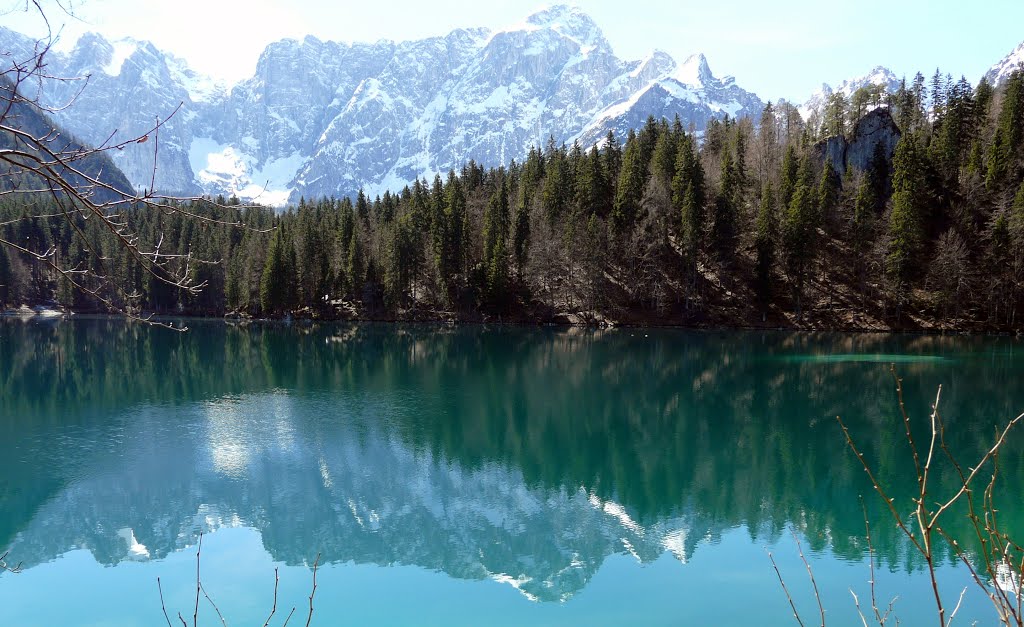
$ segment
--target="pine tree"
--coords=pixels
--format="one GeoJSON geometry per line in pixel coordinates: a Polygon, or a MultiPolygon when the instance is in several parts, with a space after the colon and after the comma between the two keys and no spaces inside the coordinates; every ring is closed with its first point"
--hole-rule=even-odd
{"type": "Polygon", "coordinates": [[[364,287],[366,276],[365,264],[362,241],[360,234],[361,227],[356,223],[350,233],[350,239],[347,246],[346,273],[348,280],[349,296],[354,300],[359,301],[363,300],[364,287]]]}
{"type": "Polygon", "coordinates": [[[272,237],[261,277],[259,295],[261,311],[265,314],[276,315],[286,311],[288,284],[291,279],[288,274],[285,246],[281,232],[277,230],[272,237]]]}
{"type": "Polygon", "coordinates": [[[614,186],[620,175],[622,156],[621,147],[613,131],[609,130],[602,153],[603,161],[603,168],[606,180],[608,181],[610,186],[614,186]]]}
{"type": "Polygon", "coordinates": [[[360,219],[364,223],[368,220],[370,212],[370,208],[368,200],[362,188],[361,187],[358,193],[355,208],[356,206],[356,212],[360,219]]]}
{"type": "Polygon", "coordinates": [[[578,214],[585,216],[593,214],[603,217],[609,215],[611,208],[611,198],[610,187],[604,174],[599,153],[595,145],[588,155],[584,157],[577,173],[576,195],[578,214]]]}
{"type": "Polygon", "coordinates": [[[659,134],[653,153],[652,160],[653,176],[667,188],[671,187],[671,182],[674,177],[677,153],[678,139],[667,127],[659,134]]]}
{"type": "Polygon", "coordinates": [[[541,203],[549,225],[554,226],[563,216],[567,211],[570,200],[571,184],[567,158],[560,149],[556,149],[549,156],[546,166],[546,176],[541,198],[541,203]]]}
{"type": "Polygon", "coordinates": [[[786,266],[793,292],[798,317],[802,318],[804,285],[815,254],[817,218],[816,196],[813,167],[809,158],[805,156],[800,162],[798,175],[792,199],[787,209],[783,227],[783,241],[786,257],[786,266]]]}
{"type": "Polygon", "coordinates": [[[643,141],[636,136],[630,135],[625,147],[618,183],[614,199],[611,220],[613,233],[619,238],[631,230],[640,207],[646,181],[646,171],[647,163],[643,158],[643,141]]]}
{"type": "Polygon", "coordinates": [[[484,216],[484,225],[483,230],[487,296],[492,305],[498,305],[505,295],[508,288],[509,280],[507,257],[507,243],[510,225],[510,209],[508,195],[508,181],[501,169],[498,174],[499,180],[489,201],[484,216]]]}
{"type": "Polygon", "coordinates": [[[756,270],[756,290],[759,302],[763,305],[770,300],[771,292],[771,276],[775,261],[775,245],[778,229],[775,205],[774,191],[770,179],[762,190],[760,207],[756,222],[755,248],[757,253],[756,270]]]}
{"type": "Polygon", "coordinates": [[[837,221],[837,208],[840,200],[841,180],[833,165],[831,157],[827,157],[820,179],[817,192],[817,205],[821,222],[827,226],[833,226],[837,221]]]}
{"type": "Polygon", "coordinates": [[[728,260],[734,254],[738,223],[737,199],[738,183],[735,165],[730,152],[726,150],[722,152],[721,167],[721,188],[714,204],[714,213],[712,225],[712,242],[721,260],[728,260]]]}
{"type": "Polygon", "coordinates": [[[228,312],[244,311],[247,304],[242,284],[241,270],[239,266],[239,257],[237,256],[230,259],[227,263],[227,268],[225,284],[225,306],[228,312]]]}
{"type": "Polygon", "coordinates": [[[1024,296],[1024,181],[1022,181],[1012,205],[1007,225],[1013,263],[1014,283],[1015,294],[1019,297],[1024,296]]]}
{"type": "Polygon", "coordinates": [[[466,218],[466,200],[460,179],[456,177],[454,172],[450,172],[444,191],[444,210],[439,220],[437,231],[439,238],[435,240],[435,265],[441,287],[449,305],[454,304],[457,292],[461,287],[465,276],[466,218]]]}
{"type": "Polygon", "coordinates": [[[826,105],[823,123],[823,133],[824,137],[829,137],[844,136],[847,131],[847,114],[848,104],[845,95],[841,92],[836,92],[830,96],[826,105]]]}
{"type": "Polygon", "coordinates": [[[779,131],[777,115],[774,106],[769,101],[762,112],[757,131],[756,150],[757,181],[758,187],[762,187],[776,171],[778,159],[778,135],[779,131]]]}
{"type": "Polygon", "coordinates": [[[530,241],[530,211],[531,199],[527,184],[520,184],[519,194],[514,221],[512,251],[518,278],[522,280],[528,254],[530,241]]]}
{"type": "Polygon", "coordinates": [[[917,260],[924,244],[924,237],[921,212],[922,196],[925,184],[923,173],[924,163],[917,137],[913,134],[907,134],[902,136],[897,146],[893,161],[893,186],[892,209],[888,226],[889,238],[889,248],[886,260],[886,272],[890,279],[898,286],[905,284],[918,268],[917,260]]]}
{"type": "Polygon", "coordinates": [[[791,202],[796,185],[799,165],[794,147],[790,143],[787,147],[783,157],[779,197],[780,205],[785,208],[788,208],[791,202]]]}
{"type": "Polygon", "coordinates": [[[1015,167],[1024,148],[1024,71],[1018,70],[1013,73],[1007,83],[999,116],[993,143],[990,149],[986,185],[992,191],[998,190],[1006,182],[1011,170],[1015,167]]]}
{"type": "Polygon", "coordinates": [[[680,213],[682,245],[687,267],[691,273],[695,272],[698,254],[702,244],[704,228],[705,180],[703,168],[697,155],[692,139],[685,135],[680,138],[677,152],[676,169],[672,184],[673,202],[680,213]]]}
{"type": "Polygon", "coordinates": [[[387,252],[388,256],[385,272],[385,288],[388,301],[396,306],[402,306],[407,302],[409,289],[412,282],[418,271],[420,247],[418,241],[414,218],[412,214],[404,214],[393,223],[390,241],[387,252]]]}
{"type": "Polygon", "coordinates": [[[930,99],[931,107],[931,118],[934,123],[940,123],[946,114],[947,94],[947,83],[937,67],[931,81],[931,95],[930,99]]]}

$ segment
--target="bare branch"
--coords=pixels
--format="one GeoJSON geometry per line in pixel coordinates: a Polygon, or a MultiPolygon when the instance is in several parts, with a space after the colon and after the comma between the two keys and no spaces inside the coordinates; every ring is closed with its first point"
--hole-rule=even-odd
{"type": "Polygon", "coordinates": [[[317,582],[316,578],[320,556],[319,552],[313,564],[312,581],[312,589],[309,598],[309,611],[306,623],[306,627],[309,627],[313,613],[313,603],[314,597],[317,587],[317,582]]]}
{"type": "Polygon", "coordinates": [[[263,627],[268,627],[271,620],[276,612],[278,593],[279,579],[279,572],[277,567],[274,571],[275,577],[273,597],[273,603],[271,611],[264,624],[263,627]]]}
{"type": "Polygon", "coordinates": [[[769,550],[767,553],[782,588],[793,612],[793,615],[798,624],[802,627],[804,627],[804,624],[795,605],[793,598],[788,589],[771,552],[769,550]]]}
{"type": "Polygon", "coordinates": [[[171,627],[171,622],[169,617],[167,611],[164,599],[160,577],[157,577],[158,588],[161,604],[161,608],[165,617],[168,627],[171,627]]]}

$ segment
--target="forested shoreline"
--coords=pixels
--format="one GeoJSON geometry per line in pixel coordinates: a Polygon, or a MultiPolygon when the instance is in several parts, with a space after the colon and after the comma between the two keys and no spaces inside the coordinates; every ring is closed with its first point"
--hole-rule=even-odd
{"type": "Polygon", "coordinates": [[[123,220],[133,225],[141,248],[165,251],[163,268],[137,256],[103,222],[63,211],[52,199],[13,194],[0,202],[0,239],[50,254],[43,261],[0,246],[0,310],[26,304],[53,304],[73,311],[272,318],[499,321],[735,327],[907,330],[1020,331],[1024,312],[1024,73],[1017,71],[1003,87],[955,81],[937,71],[929,82],[920,75],[891,95],[872,88],[830,98],[821,114],[805,122],[790,103],[768,104],[759,119],[714,120],[700,136],[676,121],[649,119],[645,127],[589,148],[548,143],[504,167],[486,169],[471,161],[460,170],[375,198],[305,200],[283,212],[222,198],[195,202],[176,211],[143,206],[124,209],[123,220]],[[199,291],[173,287],[183,266],[199,291]]]}

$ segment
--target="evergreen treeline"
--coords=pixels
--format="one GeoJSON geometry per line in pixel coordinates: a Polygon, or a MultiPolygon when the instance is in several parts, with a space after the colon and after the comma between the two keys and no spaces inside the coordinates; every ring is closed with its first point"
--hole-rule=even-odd
{"type": "MultiPolygon", "coordinates": [[[[234,208],[196,202],[188,211],[250,228],[240,228],[143,208],[130,209],[125,219],[137,229],[142,245],[191,256],[195,282],[206,285],[198,295],[175,289],[151,275],[96,221],[21,217],[53,213],[43,200],[7,199],[0,208],[0,237],[39,250],[54,250],[59,264],[92,270],[89,285],[118,306],[135,311],[221,315],[399,318],[481,318],[717,324],[912,327],[939,325],[993,329],[1018,329],[1024,308],[1024,72],[1017,71],[999,91],[984,82],[975,87],[936,72],[928,85],[921,74],[891,95],[869,87],[847,99],[833,95],[822,112],[805,123],[791,104],[767,105],[759,119],[715,120],[700,138],[675,121],[649,119],[644,127],[620,139],[610,133],[600,147],[558,146],[553,141],[504,168],[484,169],[472,161],[456,172],[375,198],[304,200],[280,215],[267,208],[234,208]],[[894,155],[879,145],[864,169],[831,162],[828,137],[856,134],[856,120],[880,105],[900,129],[894,155]]],[[[0,305],[52,301],[80,310],[101,308],[98,299],[72,287],[46,266],[0,248],[0,305]]]]}

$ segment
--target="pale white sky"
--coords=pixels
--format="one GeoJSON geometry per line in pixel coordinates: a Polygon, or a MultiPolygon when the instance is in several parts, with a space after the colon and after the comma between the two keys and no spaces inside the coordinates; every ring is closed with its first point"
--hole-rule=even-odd
{"type": "MultiPolygon", "coordinates": [[[[786,98],[801,102],[825,82],[834,83],[864,74],[879,63],[908,78],[919,70],[929,77],[937,67],[958,77],[963,73],[973,84],[992,65],[1024,41],[1024,0],[861,0],[853,3],[822,0],[763,1],[739,0],[723,3],[711,0],[577,0],[573,3],[591,15],[621,58],[638,59],[658,47],[681,61],[692,52],[705,52],[716,76],[734,75],[739,85],[766,99],[786,98]]],[[[63,26],[63,46],[69,45],[84,31],[95,30],[110,38],[127,36],[147,40],[188,60],[196,70],[233,82],[252,75],[261,50],[271,41],[310,34],[326,40],[350,41],[404,40],[444,34],[455,28],[479,26],[499,28],[522,21],[526,16],[552,3],[529,0],[431,0],[427,2],[380,0],[61,0],[72,5],[75,18],[69,17],[50,0],[41,0],[54,26],[63,26]]],[[[41,30],[38,16],[25,10],[27,0],[0,0],[0,24],[25,32],[41,30]]]]}

